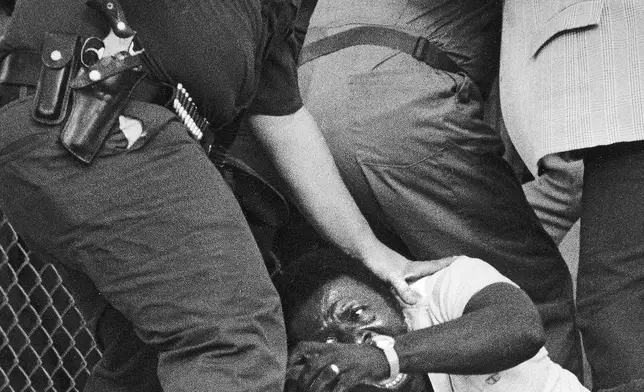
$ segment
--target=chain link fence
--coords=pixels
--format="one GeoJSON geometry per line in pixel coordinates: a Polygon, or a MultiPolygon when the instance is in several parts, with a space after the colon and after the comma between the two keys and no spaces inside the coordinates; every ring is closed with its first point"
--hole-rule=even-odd
{"type": "Polygon", "coordinates": [[[81,391],[93,366],[100,358],[100,353],[89,331],[70,294],[62,284],[61,277],[53,265],[41,261],[27,250],[10,224],[0,211],[0,391],[7,392],[81,391]]]}

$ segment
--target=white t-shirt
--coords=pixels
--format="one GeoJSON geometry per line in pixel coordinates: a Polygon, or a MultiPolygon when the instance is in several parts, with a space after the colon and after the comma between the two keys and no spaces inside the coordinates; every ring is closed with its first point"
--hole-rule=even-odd
{"type": "MultiPolygon", "coordinates": [[[[410,307],[403,304],[403,310],[407,324],[411,330],[418,330],[459,318],[469,300],[479,291],[489,285],[499,282],[505,282],[516,285],[498,272],[495,268],[481,260],[460,256],[449,266],[435,274],[414,282],[412,286],[421,296],[421,300],[415,305],[410,307]]],[[[432,373],[428,374],[435,392],[477,392],[481,391],[510,392],[569,392],[588,391],[573,374],[552,361],[548,356],[546,349],[542,348],[534,357],[514,367],[497,373],[484,375],[456,375],[432,373]]]]}

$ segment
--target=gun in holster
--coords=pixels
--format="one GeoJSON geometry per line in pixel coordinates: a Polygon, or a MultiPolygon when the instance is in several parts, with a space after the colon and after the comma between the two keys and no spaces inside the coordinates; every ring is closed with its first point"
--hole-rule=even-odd
{"type": "Polygon", "coordinates": [[[141,61],[140,56],[123,53],[105,57],[89,67],[83,67],[80,62],[82,39],[76,36],[49,33],[45,39],[42,52],[42,68],[34,101],[33,117],[36,122],[52,125],[62,125],[60,140],[63,146],[74,156],[83,162],[90,163],[99,151],[128,101],[128,97],[146,75],[141,69],[141,61]]]}

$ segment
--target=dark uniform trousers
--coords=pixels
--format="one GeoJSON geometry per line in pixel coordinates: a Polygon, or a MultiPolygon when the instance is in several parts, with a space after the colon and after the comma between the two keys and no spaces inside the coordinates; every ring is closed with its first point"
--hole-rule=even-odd
{"type": "Polygon", "coordinates": [[[282,391],[286,364],[286,342],[280,302],[239,206],[227,185],[197,143],[189,137],[185,128],[171,112],[163,107],[141,102],[130,102],[123,114],[142,121],[144,134],[129,150],[121,130],[115,129],[100,154],[90,166],[77,161],[58,142],[60,128],[40,125],[31,119],[32,97],[14,100],[0,109],[2,136],[0,140],[0,207],[31,249],[59,266],[83,313],[97,332],[97,339],[104,350],[102,359],[93,371],[86,390],[97,391],[272,391],[282,391]]]}
{"type": "Polygon", "coordinates": [[[644,391],[644,206],[642,202],[644,191],[644,142],[640,141],[592,148],[587,151],[584,158],[584,171],[580,241],[580,257],[578,277],[578,298],[579,322],[592,371],[594,387],[604,388],[615,387],[619,391],[644,391]]]}

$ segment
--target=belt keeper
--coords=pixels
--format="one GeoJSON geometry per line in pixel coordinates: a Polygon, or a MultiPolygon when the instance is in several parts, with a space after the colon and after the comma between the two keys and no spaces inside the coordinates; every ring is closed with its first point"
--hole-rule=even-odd
{"type": "Polygon", "coordinates": [[[427,53],[431,46],[429,41],[425,37],[419,36],[416,42],[413,50],[412,55],[416,60],[423,61],[426,59],[427,53]]]}

